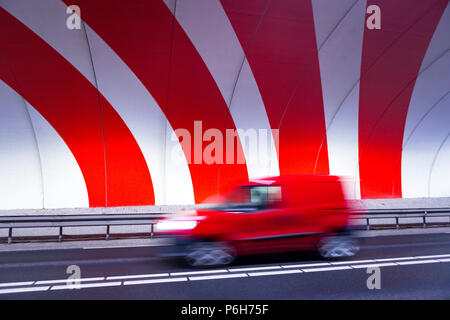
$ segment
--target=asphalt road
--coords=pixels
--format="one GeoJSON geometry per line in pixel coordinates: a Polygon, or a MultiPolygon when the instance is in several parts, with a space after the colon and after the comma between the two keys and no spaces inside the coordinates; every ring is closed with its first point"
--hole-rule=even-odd
{"type": "Polygon", "coordinates": [[[163,246],[120,247],[53,250],[41,250],[0,252],[0,299],[191,299],[380,299],[450,299],[450,233],[385,236],[363,238],[361,252],[351,260],[339,261],[327,261],[319,259],[314,253],[292,253],[240,258],[235,264],[227,268],[189,269],[168,258],[157,257],[167,248],[163,246]],[[71,264],[80,267],[81,282],[78,289],[67,285],[69,274],[65,272],[71,264]],[[367,268],[380,267],[380,289],[367,289],[368,278],[376,271],[367,268]]]}

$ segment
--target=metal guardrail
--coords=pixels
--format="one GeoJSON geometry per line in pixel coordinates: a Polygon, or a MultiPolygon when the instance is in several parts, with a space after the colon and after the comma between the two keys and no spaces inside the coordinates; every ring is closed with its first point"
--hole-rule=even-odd
{"type": "MultiPolygon", "coordinates": [[[[63,229],[66,227],[81,227],[106,226],[105,240],[110,240],[111,231],[111,226],[128,226],[149,225],[150,228],[149,233],[151,239],[154,235],[154,227],[156,220],[167,214],[148,213],[150,214],[113,214],[91,215],[43,216],[0,216],[0,229],[8,229],[8,244],[12,243],[13,229],[38,228],[59,228],[58,239],[60,243],[63,239],[63,229]]],[[[382,225],[379,223],[371,223],[371,221],[376,221],[382,219],[392,219],[396,223],[388,223],[387,225],[395,225],[395,229],[400,229],[402,219],[420,219],[423,228],[427,228],[427,219],[434,218],[448,218],[448,223],[450,226],[450,208],[441,208],[437,209],[399,209],[395,210],[389,209],[361,210],[352,210],[352,214],[351,219],[358,220],[364,220],[365,224],[360,225],[361,229],[371,230],[371,226],[382,225]]],[[[439,222],[443,225],[447,222],[439,222]]]]}

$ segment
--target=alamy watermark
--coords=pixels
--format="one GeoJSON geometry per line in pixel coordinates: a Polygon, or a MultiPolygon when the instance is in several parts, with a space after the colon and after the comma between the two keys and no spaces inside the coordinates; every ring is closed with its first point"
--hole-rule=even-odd
{"type": "Polygon", "coordinates": [[[70,30],[80,30],[81,28],[81,10],[79,6],[75,5],[71,5],[67,7],[66,12],[69,15],[66,20],[66,27],[70,30]]]}
{"type": "Polygon", "coordinates": [[[171,137],[171,142],[180,142],[183,152],[173,145],[170,151],[171,162],[180,163],[187,160],[187,164],[242,164],[251,162],[252,164],[264,166],[268,165],[272,159],[274,154],[278,153],[279,139],[279,129],[228,129],[222,130],[215,128],[209,128],[204,130],[202,121],[194,121],[193,130],[179,128],[174,131],[171,137]]]}
{"type": "Polygon", "coordinates": [[[80,289],[81,277],[81,268],[77,265],[71,265],[67,267],[66,272],[69,276],[67,279],[66,284],[68,288],[73,289],[80,289]]]}
{"type": "Polygon", "coordinates": [[[366,271],[367,274],[370,274],[366,282],[366,285],[369,290],[372,290],[377,289],[377,290],[381,289],[381,271],[380,267],[368,267],[366,271]]]}

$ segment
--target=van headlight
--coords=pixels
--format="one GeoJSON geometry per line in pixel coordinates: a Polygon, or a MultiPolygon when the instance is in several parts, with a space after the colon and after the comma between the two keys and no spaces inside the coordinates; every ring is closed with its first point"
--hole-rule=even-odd
{"type": "Polygon", "coordinates": [[[155,231],[158,232],[170,231],[185,230],[189,230],[194,229],[197,225],[197,221],[189,220],[184,220],[179,221],[175,220],[164,220],[157,223],[156,223],[155,227],[155,231]]]}

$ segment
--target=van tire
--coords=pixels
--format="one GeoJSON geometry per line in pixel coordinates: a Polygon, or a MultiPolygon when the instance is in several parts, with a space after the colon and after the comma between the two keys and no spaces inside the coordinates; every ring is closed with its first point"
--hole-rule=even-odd
{"type": "Polygon", "coordinates": [[[231,264],[234,260],[236,256],[235,250],[230,246],[224,243],[208,242],[196,242],[188,246],[186,254],[184,259],[187,264],[192,267],[217,266],[222,266],[231,264]]]}

